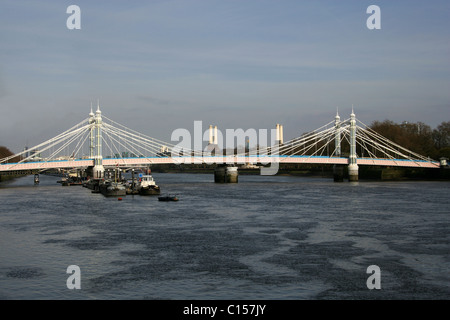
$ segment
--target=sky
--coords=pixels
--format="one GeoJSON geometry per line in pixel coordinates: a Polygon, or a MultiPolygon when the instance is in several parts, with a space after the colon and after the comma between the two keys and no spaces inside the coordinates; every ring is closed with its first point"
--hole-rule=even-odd
{"type": "Polygon", "coordinates": [[[420,1],[408,0],[384,1],[344,0],[340,1],[260,0],[185,0],[111,1],[1,0],[0,5],[0,143],[15,152],[38,144],[64,131],[88,117],[92,103],[96,106],[98,100],[104,115],[128,127],[161,140],[170,142],[172,132],[180,127],[193,131],[194,121],[202,121],[205,131],[211,123],[221,129],[273,129],[278,123],[283,125],[285,141],[317,128],[333,120],[338,108],[341,119],[348,119],[353,105],[357,119],[368,125],[377,120],[423,122],[434,128],[442,122],[450,120],[450,2],[445,0],[420,1]],[[365,12],[370,5],[378,5],[381,11],[381,29],[369,30],[365,22],[372,15],[365,12]],[[68,30],[66,23],[71,14],[66,13],[67,7],[74,4],[81,8],[80,29],[68,30]]]}

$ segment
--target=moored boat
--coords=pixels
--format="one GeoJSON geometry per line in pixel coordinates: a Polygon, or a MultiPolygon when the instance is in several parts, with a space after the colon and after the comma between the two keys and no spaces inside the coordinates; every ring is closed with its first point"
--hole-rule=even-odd
{"type": "Polygon", "coordinates": [[[160,193],[160,188],[156,183],[152,175],[146,174],[148,175],[143,175],[140,179],[138,186],[137,184],[137,189],[140,195],[159,195],[160,193]]]}
{"type": "Polygon", "coordinates": [[[126,189],[124,185],[122,183],[118,182],[114,182],[109,180],[106,180],[99,184],[99,191],[105,196],[122,196],[126,195],[126,189]]]}

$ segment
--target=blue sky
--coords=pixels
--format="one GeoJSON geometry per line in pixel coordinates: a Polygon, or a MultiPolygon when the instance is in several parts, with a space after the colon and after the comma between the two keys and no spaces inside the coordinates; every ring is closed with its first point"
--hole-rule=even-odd
{"type": "Polygon", "coordinates": [[[421,121],[434,127],[443,121],[450,121],[450,1],[373,1],[222,0],[88,1],[24,1],[2,0],[0,7],[0,106],[1,113],[0,144],[19,152],[27,142],[30,147],[55,136],[88,116],[91,101],[99,99],[103,113],[116,121],[143,133],[168,142],[173,130],[179,128],[193,129],[194,120],[202,120],[205,130],[211,123],[222,130],[242,128],[269,129],[279,123],[284,125],[285,141],[333,120],[337,106],[342,118],[348,118],[353,103],[358,119],[369,125],[373,120],[421,121]],[[73,3],[81,7],[81,30],[66,29],[67,7],[73,3]],[[381,8],[381,30],[368,30],[366,8],[373,3],[381,8]]]}

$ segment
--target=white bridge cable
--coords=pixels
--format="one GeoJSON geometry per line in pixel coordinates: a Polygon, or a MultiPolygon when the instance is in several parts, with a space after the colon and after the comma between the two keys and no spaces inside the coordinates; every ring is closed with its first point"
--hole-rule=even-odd
{"type": "Polygon", "coordinates": [[[203,150],[193,150],[188,148],[184,148],[163,142],[159,140],[151,138],[146,136],[143,137],[136,131],[129,129],[134,132],[130,132],[116,127],[109,124],[105,124],[105,128],[112,134],[118,136],[123,139],[126,139],[130,144],[134,144],[135,148],[141,148],[153,155],[160,157],[167,157],[160,152],[165,148],[173,146],[172,151],[179,151],[183,150],[183,154],[188,154],[192,156],[197,157],[201,160],[203,154],[203,150]]]}
{"type": "Polygon", "coordinates": [[[309,152],[312,148],[316,148],[316,149],[310,156],[310,157],[317,156],[322,156],[326,146],[327,146],[329,142],[333,140],[334,136],[334,128],[331,128],[321,133],[322,134],[318,136],[318,140],[317,138],[314,139],[314,143],[310,145],[308,149],[303,152],[309,152]],[[320,143],[324,142],[325,140],[325,143],[319,148],[317,148],[320,143]]]}
{"type": "MultiPolygon", "coordinates": [[[[125,151],[133,151],[137,156],[141,155],[146,152],[154,153],[157,148],[149,144],[142,140],[140,145],[135,142],[131,139],[127,140],[128,137],[127,134],[116,130],[114,127],[105,127],[103,132],[114,142],[121,146],[125,151]],[[119,140],[124,140],[126,144],[123,143],[119,140]],[[135,147],[138,146],[139,150],[135,147]]],[[[116,146],[115,150],[122,159],[122,154],[116,146]]]]}
{"type": "Polygon", "coordinates": [[[419,165],[420,165],[420,162],[430,162],[430,160],[423,157],[420,158],[422,159],[416,159],[409,156],[405,154],[398,150],[396,150],[391,147],[377,143],[372,144],[379,147],[376,147],[376,149],[381,151],[382,152],[383,152],[384,157],[389,158],[395,162],[399,160],[406,160],[411,161],[419,165]],[[382,150],[379,148],[382,148],[386,150],[382,150]]]}
{"type": "MultiPolygon", "coordinates": [[[[327,148],[327,156],[331,158],[335,156],[336,148],[336,146],[335,145],[330,155],[329,152],[329,147],[334,141],[335,143],[336,132],[331,132],[333,133],[328,136],[328,139],[325,145],[324,144],[324,149],[326,146],[327,148]]],[[[321,155],[321,156],[323,155],[323,151],[321,155]]],[[[342,138],[341,136],[341,140],[342,142],[342,138]]],[[[326,149],[322,150],[324,151],[326,149]]]]}
{"type": "MultiPolygon", "coordinates": [[[[361,150],[365,150],[373,159],[377,159],[376,155],[370,150],[366,143],[367,143],[373,148],[377,150],[386,157],[392,159],[396,158],[392,156],[386,152],[386,146],[382,144],[376,142],[366,135],[366,131],[364,131],[361,127],[357,126],[356,129],[356,134],[355,136],[357,145],[360,146],[361,150]]],[[[341,132],[344,138],[341,137],[341,144],[344,139],[349,146],[350,144],[349,136],[350,132],[349,125],[341,128],[341,132]]],[[[396,153],[399,152],[396,150],[390,150],[396,153]]]]}
{"type": "Polygon", "coordinates": [[[287,146],[289,145],[292,147],[285,148],[281,147],[285,152],[289,152],[290,151],[297,146],[305,144],[312,140],[316,137],[319,136],[325,132],[332,129],[333,128],[326,128],[331,124],[334,122],[332,121],[310,132],[308,132],[304,134],[299,137],[292,139],[282,144],[287,146]]]}
{"type": "Polygon", "coordinates": [[[171,149],[172,152],[180,153],[181,150],[183,154],[188,154],[192,156],[196,159],[201,162],[203,157],[204,151],[202,150],[195,150],[190,148],[180,147],[180,146],[157,139],[141,133],[116,122],[111,119],[104,117],[105,118],[112,123],[125,129],[125,130],[119,128],[114,126],[110,125],[109,126],[127,135],[131,138],[137,139],[140,143],[150,146],[157,146],[157,148],[153,147],[155,155],[159,157],[167,157],[164,155],[160,155],[162,147],[166,148],[171,149]]]}
{"type": "MultiPolygon", "coordinates": [[[[89,126],[86,126],[79,129],[75,130],[69,135],[67,137],[68,141],[67,141],[62,145],[47,158],[47,161],[51,161],[56,155],[71,144],[77,139],[84,134],[89,130],[89,126]]],[[[60,142],[60,143],[64,141],[65,139],[61,141],[60,142]]],[[[74,154],[74,152],[71,153],[74,154]]],[[[46,150],[41,150],[44,151],[46,150]]]]}
{"type": "Polygon", "coordinates": [[[319,151],[323,149],[327,144],[331,142],[334,137],[334,128],[329,128],[319,132],[314,132],[308,133],[299,138],[294,139],[287,142],[283,144],[280,148],[280,154],[291,156],[299,155],[304,156],[308,155],[310,157],[317,155],[319,151]],[[314,148],[317,146],[325,140],[325,144],[310,155],[307,154],[314,148]]]}
{"type": "MultiPolygon", "coordinates": [[[[120,143],[120,139],[126,140],[129,148],[133,148],[130,150],[140,155],[147,152],[147,156],[168,157],[161,153],[161,146],[167,147],[167,144],[156,143],[145,138],[140,137],[136,137],[136,135],[125,131],[119,128],[107,124],[106,134],[107,133],[110,139],[117,143],[124,148],[128,147],[121,142],[120,143]]],[[[118,152],[120,158],[125,164],[126,162],[122,156],[120,152],[118,152]]],[[[184,153],[189,152],[187,153],[191,154],[191,150],[184,150],[184,153]]],[[[202,157],[198,157],[199,164],[202,160],[202,157]]],[[[148,163],[152,163],[150,159],[148,163]]],[[[118,148],[115,149],[118,150],[118,148]]]]}
{"type": "Polygon", "coordinates": [[[145,136],[144,137],[135,133],[124,130],[108,124],[105,124],[105,129],[107,129],[110,133],[119,137],[122,139],[127,139],[128,143],[133,144],[140,147],[151,155],[153,154],[155,155],[160,152],[162,146],[168,147],[168,143],[164,143],[157,142],[152,138],[145,136]]]}
{"type": "Polygon", "coordinates": [[[377,141],[380,141],[380,145],[381,144],[385,145],[386,149],[392,150],[390,151],[392,152],[401,155],[407,159],[411,160],[415,160],[430,161],[429,159],[423,156],[405,148],[384,137],[360,121],[359,121],[361,124],[365,126],[365,128],[361,127],[358,126],[358,128],[377,141]],[[395,150],[394,147],[399,149],[401,150],[395,150]],[[402,150],[405,154],[403,154],[403,153],[399,151],[402,150]],[[410,154],[412,156],[405,155],[406,154],[410,154]],[[415,159],[411,156],[417,157],[415,159]]]}
{"type": "Polygon", "coordinates": [[[294,155],[300,151],[295,152],[293,151],[304,146],[309,142],[314,140],[323,133],[321,132],[315,133],[311,132],[305,134],[301,137],[288,141],[280,146],[269,146],[264,149],[260,149],[259,152],[260,155],[278,155],[287,154],[292,152],[294,153],[290,155],[294,155]],[[275,149],[275,152],[272,150],[275,149]]]}
{"type": "MultiPolygon", "coordinates": [[[[2,163],[16,157],[19,157],[27,153],[35,151],[44,151],[39,149],[47,145],[53,142],[53,146],[59,142],[54,143],[56,141],[65,137],[69,134],[70,134],[72,130],[79,127],[87,122],[88,119],[86,119],[75,125],[69,129],[54,137],[40,144],[28,149],[10,156],[0,159],[0,163],[2,163]]],[[[32,158],[32,156],[29,156],[18,162],[21,163],[32,158]]],[[[86,126],[85,124],[84,127],[86,126]]],[[[46,150],[48,149],[47,147],[46,150]]]]}
{"type": "Polygon", "coordinates": [[[103,133],[109,138],[110,142],[113,146],[113,147],[110,146],[104,136],[103,140],[113,154],[114,152],[119,155],[119,159],[123,162],[125,163],[124,156],[123,158],[122,154],[119,149],[116,145],[115,143],[116,143],[123,148],[129,151],[130,151],[134,152],[137,157],[140,157],[142,154],[142,150],[140,150],[136,149],[134,145],[128,146],[124,144],[120,141],[119,136],[116,136],[109,131],[110,130],[105,130],[103,133]]]}
{"type": "MultiPolygon", "coordinates": [[[[335,128],[334,126],[322,131],[315,134],[306,134],[304,137],[304,141],[301,141],[298,146],[300,147],[300,146],[304,145],[303,148],[304,150],[302,155],[306,155],[306,153],[310,151],[315,145],[319,143],[325,139],[328,139],[329,136],[335,134],[335,128]],[[312,145],[307,148],[306,145],[311,142],[315,142],[312,145]]],[[[332,123],[331,121],[328,125],[332,123]]],[[[287,150],[285,151],[289,151],[291,150],[287,150]]]]}
{"type": "Polygon", "coordinates": [[[115,146],[114,141],[118,142],[120,145],[124,145],[118,141],[112,136],[107,132],[104,132],[109,139],[110,140],[109,142],[114,146],[114,150],[110,145],[103,135],[103,141],[108,148],[109,148],[112,153],[117,152],[118,155],[119,153],[119,158],[113,158],[119,160],[124,163],[126,162],[124,158],[122,157],[120,152],[116,145],[115,146]]]}
{"type": "MultiPolygon", "coordinates": [[[[348,141],[347,136],[349,135],[349,131],[348,129],[350,125],[345,125],[347,126],[340,126],[339,129],[338,127],[340,140],[339,139],[340,147],[340,152],[341,154],[335,154],[337,150],[337,146],[335,144],[334,148],[335,147],[330,157],[342,157],[342,142],[345,140],[346,140],[348,141]]],[[[335,136],[336,138],[336,134],[335,132],[335,136]]]]}
{"type": "Polygon", "coordinates": [[[334,140],[334,132],[330,131],[326,136],[322,136],[321,140],[315,142],[314,147],[316,148],[315,152],[312,153],[310,157],[317,156],[323,156],[323,154],[326,148],[330,142],[334,140]],[[325,142],[321,147],[317,149],[319,143],[323,142],[324,140],[325,142]]]}
{"type": "Polygon", "coordinates": [[[55,160],[53,158],[53,157],[66,148],[73,142],[77,139],[84,133],[88,130],[89,130],[89,126],[84,126],[86,127],[83,127],[73,131],[60,141],[56,142],[40,151],[41,152],[43,152],[60,143],[64,142],[64,140],[68,140],[55,151],[47,158],[43,158],[42,164],[38,167],[42,167],[46,162],[55,160]]]}
{"type": "MultiPolygon", "coordinates": [[[[113,136],[126,140],[129,144],[133,146],[133,150],[139,154],[143,153],[142,151],[148,152],[148,155],[157,155],[160,151],[162,146],[166,146],[168,145],[163,145],[155,142],[146,138],[141,137],[134,134],[113,126],[106,123],[105,127],[105,132],[109,133],[113,136]]],[[[118,144],[119,143],[122,147],[127,148],[127,147],[119,142],[119,141],[115,140],[118,144]]]]}
{"type": "MultiPolygon", "coordinates": [[[[70,132],[66,131],[64,134],[60,134],[58,139],[54,138],[47,141],[43,143],[28,150],[38,150],[40,154],[69,139],[71,139],[65,143],[60,147],[59,147],[57,151],[53,152],[52,156],[69,145],[82,133],[89,129],[89,125],[85,125],[85,126],[77,129],[70,132]],[[46,146],[43,148],[41,147],[46,146]]],[[[17,165],[31,159],[35,158],[35,153],[14,164],[17,165]]],[[[47,157],[46,159],[42,158],[44,163],[54,159],[47,157]]]]}
{"type": "Polygon", "coordinates": [[[386,159],[395,160],[396,158],[386,152],[378,146],[373,145],[371,146],[382,153],[382,157],[376,157],[378,156],[371,151],[367,146],[364,140],[357,140],[356,142],[357,146],[361,146],[360,147],[361,152],[367,152],[368,156],[369,157],[364,157],[362,153],[360,157],[359,155],[358,158],[364,158],[374,160],[372,161],[379,159],[386,159]]]}
{"type": "MultiPolygon", "coordinates": [[[[141,133],[116,122],[112,120],[105,116],[102,117],[106,119],[112,123],[123,128],[124,129],[120,129],[116,127],[115,128],[123,131],[133,135],[133,136],[138,137],[142,139],[142,141],[151,141],[152,143],[156,143],[162,146],[173,147],[171,148],[175,147],[175,145],[170,143],[165,142],[141,133]]],[[[113,128],[115,126],[109,125],[113,128]]]]}
{"type": "MultiPolygon", "coordinates": [[[[372,159],[376,159],[376,154],[373,153],[374,146],[372,145],[371,144],[372,150],[373,151],[369,150],[370,145],[369,147],[368,147],[365,142],[365,138],[361,137],[360,142],[357,138],[356,142],[360,145],[362,150],[365,150],[368,154],[371,160],[372,159]]],[[[370,140],[370,138],[368,142],[372,141],[370,140]]],[[[360,156],[363,157],[363,154],[360,156]]],[[[357,135],[358,137],[358,134],[357,135]]]]}
{"type": "Polygon", "coordinates": [[[331,130],[332,128],[321,131],[324,128],[328,127],[334,121],[332,121],[310,132],[306,133],[299,137],[288,141],[280,145],[273,146],[257,147],[252,149],[247,152],[239,153],[235,156],[241,156],[254,155],[259,154],[259,156],[263,156],[287,154],[289,152],[291,152],[299,146],[304,145],[318,137],[324,134],[325,131],[331,130]]]}
{"type": "Polygon", "coordinates": [[[84,154],[83,153],[82,147],[83,147],[88,137],[90,137],[90,128],[86,128],[88,129],[84,132],[85,136],[83,140],[80,139],[78,144],[76,145],[72,154],[77,155],[75,154],[79,154],[81,148],[81,156],[77,157],[79,158],[83,158],[84,154]]]}
{"type": "MultiPolygon", "coordinates": [[[[398,151],[387,146],[372,139],[371,139],[369,135],[367,135],[367,132],[360,128],[357,132],[357,142],[361,147],[361,143],[364,143],[364,145],[366,141],[371,146],[378,151],[385,157],[390,159],[394,159],[397,158],[391,154],[401,156],[399,152],[398,151]]],[[[379,158],[374,154],[367,148],[365,148],[375,159],[379,158]]]]}
{"type": "Polygon", "coordinates": [[[364,127],[362,129],[367,131],[374,136],[377,137],[378,140],[382,141],[387,144],[390,144],[404,151],[405,152],[410,154],[416,157],[421,160],[427,161],[431,161],[428,158],[421,155],[405,148],[390,140],[381,135],[362,122],[358,120],[358,122],[362,124],[364,127]]]}

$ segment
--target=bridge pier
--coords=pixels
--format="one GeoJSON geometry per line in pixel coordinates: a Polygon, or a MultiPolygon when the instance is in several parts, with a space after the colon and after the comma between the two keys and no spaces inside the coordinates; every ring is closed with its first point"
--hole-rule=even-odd
{"type": "Polygon", "coordinates": [[[238,168],[236,167],[224,165],[219,165],[215,168],[214,173],[214,179],[215,183],[238,183],[238,168]]]}
{"type": "Polygon", "coordinates": [[[348,166],[348,170],[349,180],[350,182],[354,181],[358,181],[359,179],[359,168],[357,164],[349,164],[348,166]]]}

